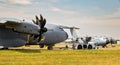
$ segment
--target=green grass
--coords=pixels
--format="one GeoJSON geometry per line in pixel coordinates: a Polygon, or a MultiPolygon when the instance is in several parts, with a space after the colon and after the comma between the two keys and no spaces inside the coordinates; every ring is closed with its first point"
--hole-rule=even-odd
{"type": "Polygon", "coordinates": [[[43,50],[35,49],[37,50],[33,49],[35,50],[29,49],[14,49],[12,50],[0,50],[0,65],[120,65],[120,50],[43,50]]]}

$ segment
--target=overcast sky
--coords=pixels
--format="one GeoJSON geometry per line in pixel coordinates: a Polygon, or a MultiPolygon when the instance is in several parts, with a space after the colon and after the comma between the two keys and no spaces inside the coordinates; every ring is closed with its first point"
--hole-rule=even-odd
{"type": "Polygon", "coordinates": [[[71,26],[75,26],[80,27],[79,36],[84,36],[88,35],[93,36],[107,36],[111,37],[118,38],[120,39],[120,0],[0,0],[0,17],[12,17],[20,19],[34,19],[34,15],[38,15],[41,14],[47,19],[47,23],[51,23],[61,25],[71,26]]]}

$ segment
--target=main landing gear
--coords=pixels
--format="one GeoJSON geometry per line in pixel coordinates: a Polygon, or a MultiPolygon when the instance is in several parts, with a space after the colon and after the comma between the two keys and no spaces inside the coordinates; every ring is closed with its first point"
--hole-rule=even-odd
{"type": "Polygon", "coordinates": [[[49,50],[53,50],[53,46],[51,45],[50,45],[46,48],[49,50]]]}

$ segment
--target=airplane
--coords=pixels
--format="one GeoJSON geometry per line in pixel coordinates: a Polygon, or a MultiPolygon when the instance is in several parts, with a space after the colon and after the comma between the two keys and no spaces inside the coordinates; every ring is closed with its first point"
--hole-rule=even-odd
{"type": "Polygon", "coordinates": [[[110,43],[113,44],[116,42],[112,41],[114,40],[107,37],[92,37],[88,36],[84,38],[80,38],[78,42],[79,43],[77,47],[77,49],[98,49],[98,46],[102,46],[103,48],[108,47],[106,45],[110,43]],[[80,42],[81,39],[83,42],[80,42]]]}
{"type": "Polygon", "coordinates": [[[53,24],[48,24],[46,23],[46,19],[42,17],[44,16],[40,15],[40,19],[38,16],[35,16],[35,19],[37,20],[32,20],[33,23],[29,23],[29,21],[16,19],[17,18],[0,18],[0,48],[3,49],[7,49],[11,47],[16,47],[31,45],[39,45],[41,49],[42,48],[46,45],[47,47],[48,45],[47,49],[52,50],[54,45],[57,43],[61,42],[67,39],[68,38],[68,34],[63,30],[62,26],[53,24]]]}

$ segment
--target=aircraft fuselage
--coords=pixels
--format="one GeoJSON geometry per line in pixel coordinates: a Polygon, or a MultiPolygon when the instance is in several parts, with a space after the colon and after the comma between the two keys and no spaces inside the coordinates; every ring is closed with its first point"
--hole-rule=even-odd
{"type": "MultiPolygon", "coordinates": [[[[0,28],[0,46],[4,48],[13,47],[17,47],[25,45],[27,41],[27,38],[28,34],[20,33],[16,32],[11,29],[8,29],[3,26],[1,27],[0,28]]],[[[41,44],[41,43],[47,45],[55,45],[53,44],[61,42],[67,39],[67,33],[62,29],[58,26],[56,25],[51,24],[47,24],[46,26],[48,30],[46,33],[44,33],[45,40],[44,38],[43,42],[38,43],[41,44]]],[[[32,36],[30,39],[29,45],[37,45],[38,44],[36,39],[35,41],[32,36]]]]}

